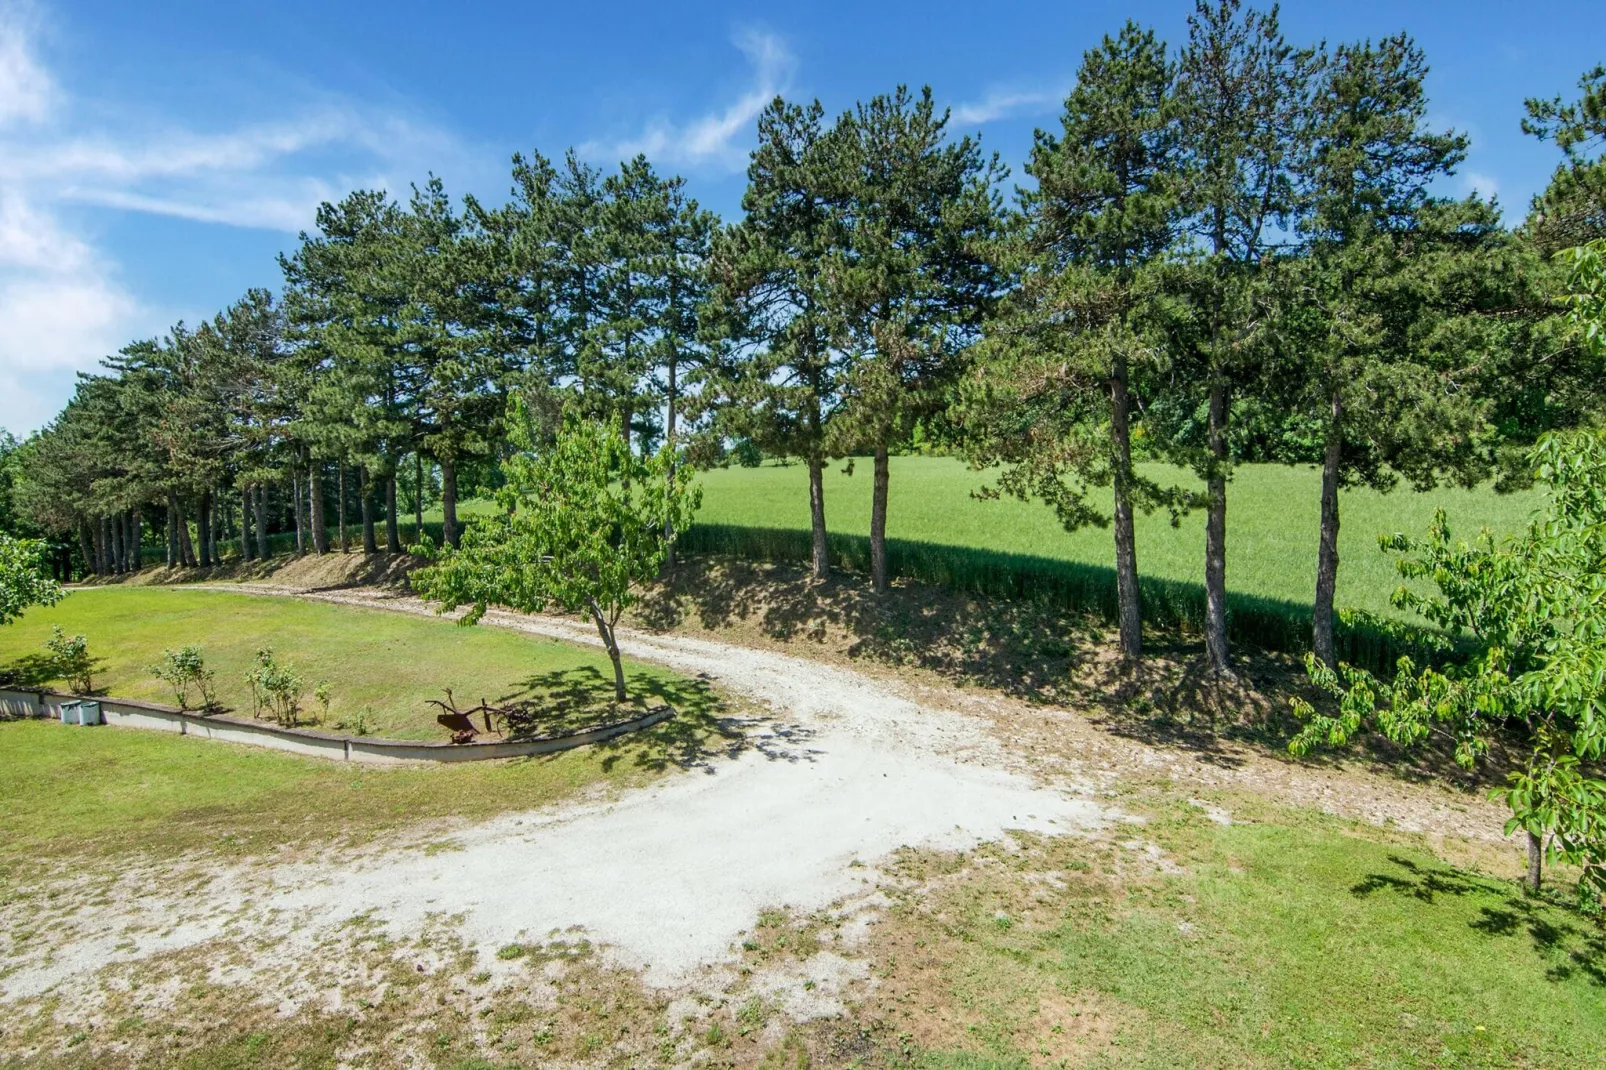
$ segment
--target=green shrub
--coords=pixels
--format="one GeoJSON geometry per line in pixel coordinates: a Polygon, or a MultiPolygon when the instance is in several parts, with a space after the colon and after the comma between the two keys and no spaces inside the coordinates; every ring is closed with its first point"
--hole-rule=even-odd
{"type": "Polygon", "coordinates": [[[73,693],[88,694],[92,692],[92,676],[94,662],[87,649],[87,641],[84,635],[66,636],[59,626],[53,626],[51,637],[45,644],[50,664],[51,678],[65,680],[73,693]]]}
{"type": "Polygon", "coordinates": [[[190,689],[195,688],[203,709],[210,709],[217,704],[213,684],[214,672],[205,667],[203,654],[198,646],[185,646],[178,650],[164,649],[162,663],[150,666],[151,673],[171,687],[181,709],[190,709],[190,689]]]}
{"type": "Polygon", "coordinates": [[[294,727],[298,721],[304,689],[304,682],[291,665],[281,665],[274,660],[272,648],[261,648],[256,655],[256,667],[245,676],[251,690],[254,717],[271,716],[274,721],[284,727],[294,727]]]}

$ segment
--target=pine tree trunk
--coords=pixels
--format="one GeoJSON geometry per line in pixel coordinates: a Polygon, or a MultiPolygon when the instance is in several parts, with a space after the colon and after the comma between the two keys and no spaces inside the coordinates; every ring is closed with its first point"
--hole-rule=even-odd
{"type": "Polygon", "coordinates": [[[340,549],[343,554],[349,552],[349,546],[347,522],[346,466],[343,461],[338,466],[338,534],[340,549]]]}
{"type": "Polygon", "coordinates": [[[1543,840],[1531,832],[1527,832],[1527,860],[1526,887],[1530,894],[1539,895],[1542,884],[1543,850],[1543,840]]]}
{"type": "Polygon", "coordinates": [[[1130,405],[1128,363],[1125,352],[1117,352],[1112,363],[1110,444],[1114,500],[1113,517],[1120,649],[1124,659],[1130,663],[1138,661],[1142,653],[1140,589],[1138,583],[1132,498],[1132,466],[1130,436],[1130,405]]]}
{"type": "Polygon", "coordinates": [[[457,513],[457,476],[454,458],[444,455],[439,461],[442,480],[443,541],[454,548],[460,545],[460,536],[457,513]]]}
{"type": "Polygon", "coordinates": [[[889,589],[889,582],[886,547],[886,520],[889,485],[889,462],[887,445],[879,444],[874,451],[872,509],[870,523],[870,546],[872,589],[876,595],[885,595],[889,589]]]}
{"type": "Polygon", "coordinates": [[[387,476],[385,485],[386,501],[386,524],[387,552],[397,554],[402,552],[397,511],[397,482],[395,472],[391,471],[387,476]]]}
{"type": "MultiPolygon", "coordinates": [[[[672,493],[676,472],[676,443],[678,387],[678,363],[673,340],[670,341],[671,351],[667,366],[667,375],[665,440],[669,461],[666,471],[666,484],[672,493]]],[[[674,568],[676,557],[674,541],[675,534],[671,520],[666,516],[664,527],[665,549],[665,568],[674,568]]]]}
{"type": "Polygon", "coordinates": [[[1226,486],[1229,455],[1227,435],[1229,398],[1227,385],[1218,379],[1211,387],[1209,398],[1208,441],[1211,461],[1207,487],[1206,546],[1205,571],[1206,603],[1205,635],[1207,662],[1217,676],[1230,678],[1232,674],[1227,629],[1226,582],[1226,486]]]}
{"type": "Polygon", "coordinates": [[[211,546],[210,492],[202,491],[197,514],[197,534],[199,561],[201,567],[210,567],[212,563],[211,546]]]}
{"type": "Polygon", "coordinates": [[[94,574],[96,570],[91,529],[88,520],[81,519],[79,523],[79,532],[80,552],[83,562],[85,576],[94,574]]]}
{"type": "Polygon", "coordinates": [[[221,488],[214,488],[211,493],[211,502],[212,522],[210,532],[210,550],[214,565],[222,565],[221,543],[224,539],[227,516],[224,504],[224,495],[221,488]]]}
{"type": "Polygon", "coordinates": [[[827,537],[823,488],[823,459],[817,455],[812,455],[808,459],[811,518],[813,579],[824,580],[829,576],[829,546],[827,537]]]}
{"type": "Polygon", "coordinates": [[[222,555],[221,544],[225,536],[227,514],[224,504],[224,493],[222,488],[214,488],[211,493],[211,504],[212,522],[210,530],[210,551],[214,565],[222,565],[222,555]]]}
{"type": "Polygon", "coordinates": [[[248,484],[241,489],[240,540],[241,561],[250,562],[254,556],[252,544],[252,495],[251,488],[248,484]]]}
{"type": "Polygon", "coordinates": [[[416,449],[413,454],[414,458],[414,500],[412,513],[413,529],[410,545],[417,543],[422,535],[422,523],[423,501],[422,497],[423,467],[422,451],[416,449]]]}
{"type": "Polygon", "coordinates": [[[267,526],[267,494],[265,484],[258,483],[255,488],[255,500],[254,505],[257,552],[258,558],[265,561],[269,558],[269,550],[267,526]]]}
{"type": "Polygon", "coordinates": [[[322,475],[322,465],[320,461],[312,460],[309,465],[308,488],[308,496],[310,507],[310,522],[313,545],[317,554],[326,555],[330,549],[326,522],[322,475]]]}
{"type": "Polygon", "coordinates": [[[182,499],[175,495],[174,501],[179,539],[180,559],[185,568],[196,568],[198,563],[192,538],[190,534],[188,520],[182,499]]]}
{"type": "Polygon", "coordinates": [[[136,506],[129,513],[130,536],[133,549],[134,561],[134,571],[139,571],[143,566],[142,549],[143,535],[142,512],[140,507],[136,506]]]}
{"type": "Polygon", "coordinates": [[[366,467],[359,467],[359,497],[360,501],[364,551],[367,555],[378,553],[375,532],[372,497],[372,481],[366,467]]]}
{"type": "Polygon", "coordinates": [[[289,492],[289,501],[293,514],[296,551],[297,556],[305,555],[307,542],[305,527],[301,483],[293,467],[288,474],[289,492]]]}
{"type": "Polygon", "coordinates": [[[166,563],[169,569],[177,567],[181,564],[179,546],[177,513],[173,494],[169,491],[167,506],[167,525],[166,529],[167,543],[166,563]]]}
{"type": "Polygon", "coordinates": [[[1318,562],[1314,603],[1312,649],[1318,659],[1330,667],[1337,667],[1336,652],[1334,606],[1339,561],[1338,542],[1340,519],[1338,494],[1342,459],[1342,401],[1336,388],[1331,401],[1331,415],[1326,431],[1321,491],[1318,562]]]}
{"type": "Polygon", "coordinates": [[[108,556],[111,574],[121,575],[124,571],[122,540],[122,534],[118,514],[113,514],[103,520],[106,527],[108,556]]]}

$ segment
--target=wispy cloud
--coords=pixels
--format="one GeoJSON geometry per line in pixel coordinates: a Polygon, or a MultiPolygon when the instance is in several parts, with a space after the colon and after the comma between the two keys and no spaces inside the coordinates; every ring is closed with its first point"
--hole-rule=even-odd
{"type": "Polygon", "coordinates": [[[1486,174],[1474,171],[1463,171],[1460,177],[1466,193],[1476,195],[1486,200],[1491,200],[1498,197],[1501,187],[1496,179],[1486,174]]]}
{"type": "Polygon", "coordinates": [[[36,59],[28,45],[36,34],[39,20],[36,8],[19,1],[0,5],[0,124],[19,122],[39,122],[49,113],[57,93],[53,80],[36,59]]]}
{"type": "Polygon", "coordinates": [[[976,126],[1019,115],[1043,114],[1056,110],[1066,97],[1066,90],[1062,88],[1029,90],[995,88],[990,90],[979,100],[959,104],[952,109],[951,122],[959,126],[976,126]]]}
{"type": "Polygon", "coordinates": [[[305,99],[287,108],[287,117],[211,131],[183,128],[133,115],[103,116],[65,91],[39,49],[45,21],[28,0],[0,0],[0,425],[20,433],[45,423],[65,399],[76,371],[88,369],[132,338],[157,333],[167,326],[162,312],[139,301],[123,281],[120,266],[74,225],[72,207],[85,205],[292,233],[312,226],[317,205],[356,187],[402,189],[430,167],[470,155],[447,133],[408,116],[338,98],[305,99]]]}
{"type": "Polygon", "coordinates": [[[777,95],[787,92],[797,61],[777,35],[750,31],[737,37],[734,43],[746,56],[752,68],[752,86],[724,108],[680,124],[664,119],[652,121],[639,135],[615,141],[587,141],[576,150],[587,159],[615,162],[644,153],[654,162],[674,167],[739,170],[746,165],[748,133],[761,111],[777,95]]]}

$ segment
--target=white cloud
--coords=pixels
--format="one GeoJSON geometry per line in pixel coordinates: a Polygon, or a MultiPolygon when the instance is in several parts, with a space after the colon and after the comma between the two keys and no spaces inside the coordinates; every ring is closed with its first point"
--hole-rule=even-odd
{"type": "Polygon", "coordinates": [[[29,44],[36,31],[38,19],[32,6],[21,3],[2,3],[0,7],[0,126],[18,122],[39,122],[48,114],[57,95],[54,82],[35,58],[29,44]]]}
{"type": "Polygon", "coordinates": [[[753,72],[752,87],[725,108],[679,125],[662,119],[650,123],[640,135],[614,142],[587,141],[576,150],[584,157],[611,163],[644,154],[655,163],[675,167],[707,167],[725,170],[741,170],[746,164],[752,123],[775,96],[786,93],[797,62],[782,40],[773,34],[752,32],[739,35],[733,43],[747,56],[753,72]]]}
{"type": "Polygon", "coordinates": [[[446,133],[398,114],[329,98],[306,101],[287,119],[246,124],[220,131],[200,131],[145,121],[139,115],[99,116],[61,89],[37,49],[42,23],[35,7],[0,0],[0,426],[21,434],[48,422],[70,394],[74,377],[134,338],[160,333],[168,323],[162,311],[141,303],[123,283],[119,265],[71,225],[71,205],[87,205],[293,233],[312,226],[317,205],[358,187],[405,190],[405,180],[422,177],[430,165],[465,157],[462,148],[446,133]],[[358,175],[332,173],[332,159],[361,168],[358,175]]]}
{"type": "Polygon", "coordinates": [[[1474,171],[1464,171],[1461,175],[1464,191],[1469,194],[1475,194],[1484,199],[1489,200],[1498,197],[1500,190],[1498,180],[1486,174],[1474,171]]]}
{"type": "Polygon", "coordinates": [[[996,88],[988,91],[980,100],[959,104],[952,109],[951,122],[958,126],[974,126],[1021,114],[1040,114],[1055,110],[1064,100],[1066,93],[1064,89],[1042,90],[1011,90],[996,88]]]}

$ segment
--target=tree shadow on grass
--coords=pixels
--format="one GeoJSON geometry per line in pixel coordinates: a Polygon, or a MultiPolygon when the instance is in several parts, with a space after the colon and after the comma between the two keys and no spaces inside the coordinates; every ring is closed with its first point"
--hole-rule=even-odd
{"type": "MultiPolygon", "coordinates": [[[[1144,636],[1144,659],[1135,669],[1121,663],[1112,629],[1101,620],[1028,598],[991,598],[942,587],[898,581],[884,597],[872,594],[865,577],[835,569],[826,581],[815,581],[806,568],[716,556],[686,555],[645,596],[634,612],[634,623],[659,631],[689,624],[789,645],[806,645],[883,665],[928,670],[958,686],[981,686],[1028,702],[1069,706],[1089,713],[1093,724],[1116,736],[1190,753],[1203,763],[1229,768],[1244,763],[1244,745],[1289,760],[1285,746],[1301,726],[1291,707],[1295,695],[1325,709],[1332,701],[1311,686],[1299,657],[1237,645],[1234,650],[1236,679],[1222,680],[1210,670],[1200,638],[1152,629],[1144,636]]],[[[1413,782],[1446,782],[1460,789],[1502,781],[1511,761],[1504,747],[1497,747],[1473,775],[1462,772],[1447,747],[1434,743],[1405,750],[1378,738],[1366,738],[1350,754],[1317,754],[1297,761],[1321,765],[1361,757],[1391,775],[1413,782]]]]}
{"type": "Polygon", "coordinates": [[[0,687],[31,689],[42,688],[60,677],[56,669],[56,660],[52,655],[36,653],[22,656],[0,668],[0,687]]]}
{"type": "Polygon", "coordinates": [[[1386,893],[1407,896],[1431,905],[1442,897],[1488,901],[1478,906],[1479,916],[1468,923],[1469,928],[1490,938],[1527,936],[1534,953],[1549,962],[1545,977],[1559,982],[1581,973],[1593,986],[1606,988],[1606,935],[1596,923],[1582,919],[1577,910],[1551,895],[1533,897],[1514,890],[1512,883],[1473,874],[1444,865],[1423,865],[1393,853],[1388,860],[1400,869],[1396,873],[1371,873],[1349,889],[1358,899],[1386,893]]]}
{"type": "Polygon", "coordinates": [[[663,678],[637,672],[627,676],[627,690],[632,699],[622,706],[614,701],[612,676],[590,666],[548,672],[532,676],[495,700],[498,705],[518,708],[529,718],[507,735],[512,740],[580,731],[639,716],[662,704],[674,708],[674,716],[649,727],[622,734],[591,746],[605,753],[604,768],[611,772],[622,762],[653,773],[673,768],[713,770],[713,759],[734,757],[753,745],[748,733],[749,721],[731,714],[724,699],[703,679],[663,678]]]}
{"type": "Polygon", "coordinates": [[[986,687],[1032,703],[1075,705],[1095,712],[1094,722],[1114,734],[1196,752],[1202,761],[1227,767],[1241,763],[1226,740],[1275,745],[1292,734],[1278,703],[1267,697],[1257,682],[1266,677],[1280,686],[1292,674],[1288,658],[1245,656],[1240,680],[1224,684],[1208,672],[1201,644],[1174,637],[1150,637],[1143,665],[1135,673],[1121,668],[1108,627],[1098,620],[1028,599],[995,599],[927,585],[899,582],[884,596],[873,595],[863,577],[837,571],[821,582],[800,568],[719,558],[686,558],[646,597],[634,615],[643,626],[663,631],[692,622],[706,629],[755,631],[766,640],[787,644],[813,643],[855,659],[931,671],[957,685],[986,687]]]}

